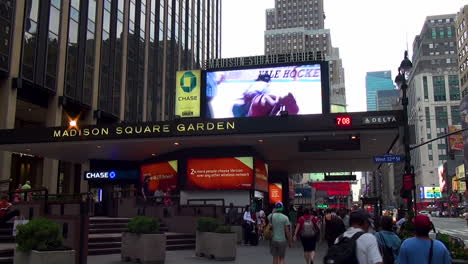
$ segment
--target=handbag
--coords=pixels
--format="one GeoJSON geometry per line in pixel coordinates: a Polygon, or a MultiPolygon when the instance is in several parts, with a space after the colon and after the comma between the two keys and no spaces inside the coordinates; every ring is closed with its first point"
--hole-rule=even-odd
{"type": "Polygon", "coordinates": [[[263,232],[263,236],[265,240],[272,240],[273,238],[273,226],[272,224],[274,216],[274,214],[273,212],[271,219],[271,220],[265,228],[263,232]]]}
{"type": "Polygon", "coordinates": [[[26,224],[30,221],[28,220],[23,217],[20,218],[22,219],[14,220],[12,236],[16,236],[18,231],[17,228],[18,226],[26,224]]]}

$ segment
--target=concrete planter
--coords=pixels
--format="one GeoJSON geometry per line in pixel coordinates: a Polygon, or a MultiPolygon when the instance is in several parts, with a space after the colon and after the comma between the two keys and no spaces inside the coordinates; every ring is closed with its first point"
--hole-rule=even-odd
{"type": "Polygon", "coordinates": [[[166,234],[141,234],[123,233],[122,240],[122,249],[121,254],[122,260],[129,261],[137,261],[144,264],[161,264],[165,262],[166,250],[166,234]]]}
{"type": "Polygon", "coordinates": [[[200,257],[204,257],[206,253],[206,232],[202,232],[196,231],[196,247],[195,252],[196,256],[200,257]]]}
{"type": "Polygon", "coordinates": [[[138,258],[139,249],[137,245],[138,243],[139,236],[137,234],[125,232],[122,235],[121,253],[121,257],[123,261],[130,261],[130,260],[138,258]]]}
{"type": "Polygon", "coordinates": [[[243,231],[241,226],[231,226],[231,231],[237,234],[237,243],[240,244],[242,243],[243,231]]]}
{"type": "Polygon", "coordinates": [[[22,252],[15,249],[14,263],[17,264],[61,264],[65,263],[70,264],[75,264],[75,250],[51,251],[39,251],[33,250],[29,252],[22,252]]]}
{"type": "Polygon", "coordinates": [[[218,260],[235,260],[236,256],[237,237],[237,233],[227,233],[201,232],[197,232],[196,245],[196,256],[202,256],[218,260]]]}

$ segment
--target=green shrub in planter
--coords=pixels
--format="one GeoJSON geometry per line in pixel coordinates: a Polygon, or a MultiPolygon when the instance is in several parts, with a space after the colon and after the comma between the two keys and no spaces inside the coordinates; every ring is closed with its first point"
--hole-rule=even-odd
{"type": "Polygon", "coordinates": [[[230,226],[222,225],[223,226],[218,226],[218,228],[213,232],[218,233],[234,233],[231,231],[231,227],[230,226]]]}
{"type": "Polygon", "coordinates": [[[201,217],[197,219],[197,231],[202,232],[215,232],[220,225],[219,221],[217,219],[209,217],[201,217]]]}
{"type": "Polygon", "coordinates": [[[138,234],[154,234],[159,233],[159,220],[156,218],[142,216],[139,216],[132,218],[129,222],[127,226],[128,230],[128,232],[138,234]]]}
{"type": "Polygon", "coordinates": [[[65,249],[63,246],[63,238],[61,234],[61,230],[60,226],[56,223],[48,219],[44,218],[36,218],[23,225],[17,227],[18,232],[16,238],[16,242],[18,245],[18,250],[25,252],[33,250],[43,251],[56,250],[61,250],[65,249]]]}

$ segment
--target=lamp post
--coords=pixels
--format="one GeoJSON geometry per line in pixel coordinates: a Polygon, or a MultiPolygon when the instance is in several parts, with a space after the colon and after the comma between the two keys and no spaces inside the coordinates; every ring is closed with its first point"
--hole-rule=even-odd
{"type": "MultiPolygon", "coordinates": [[[[413,65],[412,64],[408,57],[408,53],[409,52],[405,51],[403,60],[400,65],[398,69],[398,74],[395,79],[395,83],[402,92],[403,119],[404,128],[403,139],[405,158],[404,172],[403,176],[405,179],[405,175],[411,175],[412,184],[411,188],[413,193],[409,192],[407,199],[407,204],[408,210],[413,211],[413,196],[416,201],[415,176],[411,166],[410,143],[410,133],[408,115],[408,100],[407,93],[408,85],[407,81],[408,75],[413,65]]],[[[403,179],[403,183],[406,181],[403,179]]]]}

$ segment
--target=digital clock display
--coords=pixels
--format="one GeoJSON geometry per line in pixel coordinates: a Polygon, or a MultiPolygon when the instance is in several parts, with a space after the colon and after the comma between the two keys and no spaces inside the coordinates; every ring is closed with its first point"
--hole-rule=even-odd
{"type": "Polygon", "coordinates": [[[336,126],[341,127],[351,127],[352,125],[352,120],[351,116],[338,116],[337,118],[336,116],[335,122],[336,126]]]}

